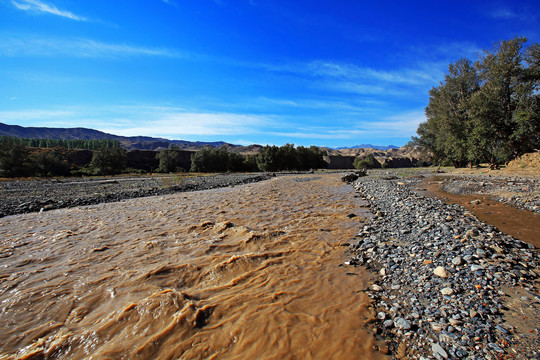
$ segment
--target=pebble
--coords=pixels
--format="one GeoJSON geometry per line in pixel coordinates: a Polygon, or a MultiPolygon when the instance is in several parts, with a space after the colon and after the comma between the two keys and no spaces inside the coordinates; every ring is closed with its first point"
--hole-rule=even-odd
{"type": "Polygon", "coordinates": [[[444,267],[440,266],[439,266],[434,269],[433,273],[438,276],[444,278],[448,277],[448,273],[444,267]]]}
{"type": "Polygon", "coordinates": [[[485,268],[481,265],[474,264],[472,265],[471,266],[471,271],[485,270],[483,269],[485,268]]]}
{"type": "Polygon", "coordinates": [[[383,324],[384,327],[387,328],[393,327],[394,323],[394,321],[392,320],[385,320],[383,324]]]}
{"type": "Polygon", "coordinates": [[[403,318],[397,318],[394,322],[395,325],[398,329],[409,330],[411,329],[411,322],[403,318]]]}
{"type": "MultiPolygon", "coordinates": [[[[460,206],[447,204],[439,200],[418,195],[409,190],[407,186],[398,186],[395,179],[385,179],[368,176],[357,179],[353,185],[363,198],[368,199],[372,213],[382,212],[384,216],[372,217],[359,234],[361,240],[350,246],[352,260],[384,278],[384,286],[370,287],[368,294],[376,311],[385,315],[380,319],[382,334],[398,346],[402,343],[418,352],[416,358],[475,358],[495,359],[508,350],[497,345],[505,342],[513,344],[514,332],[503,327],[501,292],[502,286],[531,288],[540,275],[533,270],[539,268],[540,262],[533,247],[499,231],[494,227],[483,223],[460,206]]],[[[534,349],[519,349],[524,354],[534,355],[534,349]]],[[[404,184],[410,180],[403,179],[404,184]]]]}
{"type": "Polygon", "coordinates": [[[432,351],[434,356],[438,356],[437,355],[445,359],[449,358],[448,357],[448,354],[444,349],[439,343],[436,343],[432,345],[432,351]]]}
{"type": "Polygon", "coordinates": [[[444,295],[452,295],[454,294],[454,290],[453,289],[449,287],[446,287],[440,290],[440,292],[444,295]]]}

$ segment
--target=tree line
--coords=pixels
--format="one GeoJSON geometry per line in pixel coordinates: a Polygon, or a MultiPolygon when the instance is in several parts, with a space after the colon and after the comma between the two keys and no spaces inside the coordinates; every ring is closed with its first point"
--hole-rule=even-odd
{"type": "Polygon", "coordinates": [[[89,140],[75,139],[55,139],[33,138],[24,138],[9,136],[0,136],[0,144],[12,145],[17,144],[23,146],[38,148],[52,148],[59,147],[69,149],[99,150],[105,148],[120,147],[120,144],[118,140],[108,139],[93,139],[89,140]]]}
{"type": "Polygon", "coordinates": [[[461,58],[450,65],[443,81],[429,91],[429,103],[425,110],[427,121],[420,124],[417,130],[418,137],[413,137],[411,143],[429,150],[433,155],[435,163],[460,167],[487,162],[492,164],[506,162],[525,153],[540,148],[540,45],[536,43],[528,45],[525,37],[516,37],[510,40],[498,41],[491,50],[484,50],[478,61],[474,62],[466,58],[461,58]]]}
{"type": "MultiPolygon", "coordinates": [[[[30,147],[23,141],[19,141],[14,138],[5,137],[0,143],[0,177],[48,176],[91,175],[112,175],[127,172],[141,172],[141,170],[127,168],[127,151],[119,146],[109,146],[107,142],[103,142],[103,146],[91,152],[91,160],[85,166],[74,166],[69,156],[74,152],[62,147],[44,148],[30,147]]],[[[223,148],[216,148],[206,147],[194,153],[191,157],[191,169],[185,169],[194,172],[242,172],[296,170],[304,170],[324,168],[328,165],[323,159],[324,153],[318,148],[313,146],[309,148],[288,144],[281,147],[273,146],[267,146],[262,148],[258,155],[245,155],[229,152],[223,148]]],[[[186,171],[179,167],[177,161],[178,149],[172,148],[158,152],[155,158],[160,164],[154,171],[163,173],[179,172],[186,171]]]]}
{"type": "Polygon", "coordinates": [[[308,148],[301,146],[296,147],[292,144],[287,144],[281,147],[275,146],[266,146],[260,149],[258,155],[249,155],[245,156],[227,151],[221,148],[204,148],[196,152],[192,157],[191,171],[196,172],[223,172],[227,171],[236,172],[269,171],[303,171],[313,169],[326,168],[327,165],[323,158],[324,152],[314,146],[308,148]]]}

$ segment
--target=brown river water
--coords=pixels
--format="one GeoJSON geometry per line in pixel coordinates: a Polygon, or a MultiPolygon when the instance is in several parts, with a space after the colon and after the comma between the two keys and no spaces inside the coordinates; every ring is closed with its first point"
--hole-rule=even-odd
{"type": "Polygon", "coordinates": [[[373,339],[366,327],[368,298],[361,290],[366,287],[368,275],[364,270],[341,266],[347,258],[344,244],[354,237],[367,213],[351,187],[340,182],[338,175],[281,176],[264,182],[238,187],[129,200],[121,202],[0,218],[0,359],[345,359],[377,359],[383,356],[372,351],[373,339]],[[361,216],[349,218],[350,212],[361,216]]]}

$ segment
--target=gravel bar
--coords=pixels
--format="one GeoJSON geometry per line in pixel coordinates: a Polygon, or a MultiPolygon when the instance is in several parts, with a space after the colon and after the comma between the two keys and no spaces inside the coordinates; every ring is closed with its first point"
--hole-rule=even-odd
{"type": "Polygon", "coordinates": [[[526,293],[537,312],[540,299],[536,291],[540,274],[538,254],[534,247],[501,232],[494,227],[481,222],[471,213],[459,206],[446,204],[439,200],[418,195],[407,188],[401,178],[360,177],[352,185],[369,203],[374,215],[366,224],[351,245],[352,257],[346,264],[353,266],[363,266],[377,275],[366,291],[373,301],[375,332],[388,340],[385,352],[390,352],[395,359],[499,359],[504,358],[537,359],[540,355],[540,342],[538,338],[539,327],[531,329],[533,343],[525,343],[515,329],[505,323],[506,304],[509,296],[503,289],[518,287],[526,293]]]}
{"type": "Polygon", "coordinates": [[[535,178],[530,178],[514,176],[485,176],[464,175],[460,176],[456,176],[449,182],[443,186],[443,190],[455,194],[485,194],[490,195],[499,202],[506,203],[520,209],[536,212],[540,214],[540,180],[535,178]]]}
{"type": "Polygon", "coordinates": [[[6,181],[0,182],[0,217],[31,212],[44,211],[61,208],[80,206],[119,201],[132,198],[170,194],[179,192],[194,191],[233,186],[256,182],[269,179],[267,174],[220,174],[219,175],[191,177],[172,175],[132,177],[41,179],[6,181]]]}

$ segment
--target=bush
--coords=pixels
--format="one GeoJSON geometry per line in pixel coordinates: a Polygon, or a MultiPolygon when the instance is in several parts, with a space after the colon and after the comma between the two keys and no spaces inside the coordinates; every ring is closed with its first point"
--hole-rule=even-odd
{"type": "Polygon", "coordinates": [[[368,154],[367,156],[363,157],[358,157],[354,160],[353,165],[356,169],[368,169],[381,168],[381,164],[376,160],[373,154],[368,154]]]}
{"type": "Polygon", "coordinates": [[[159,160],[159,168],[155,171],[166,173],[176,172],[177,168],[177,152],[174,150],[163,150],[158,153],[155,158],[159,160]]]}
{"type": "Polygon", "coordinates": [[[228,170],[228,154],[226,150],[222,149],[216,149],[208,147],[205,147],[192,155],[191,160],[191,172],[224,172],[228,170]]]}
{"type": "Polygon", "coordinates": [[[126,165],[126,151],[119,147],[113,147],[111,148],[105,148],[101,150],[94,152],[91,163],[91,166],[94,170],[96,174],[103,175],[112,175],[121,173],[125,169],[126,165]]]}
{"type": "Polygon", "coordinates": [[[261,171],[303,170],[323,168],[326,168],[327,165],[323,158],[324,154],[321,150],[314,146],[307,148],[300,146],[296,148],[291,144],[287,144],[281,147],[273,146],[266,146],[261,149],[257,157],[257,165],[261,171]]]}
{"type": "Polygon", "coordinates": [[[38,176],[66,176],[70,174],[70,167],[66,157],[61,151],[60,149],[56,148],[55,149],[42,151],[38,151],[30,155],[30,160],[32,164],[32,169],[33,175],[38,176]]]}
{"type": "Polygon", "coordinates": [[[29,151],[27,147],[19,144],[7,142],[2,142],[0,145],[0,176],[10,177],[27,176],[30,174],[29,151]]]}

